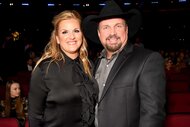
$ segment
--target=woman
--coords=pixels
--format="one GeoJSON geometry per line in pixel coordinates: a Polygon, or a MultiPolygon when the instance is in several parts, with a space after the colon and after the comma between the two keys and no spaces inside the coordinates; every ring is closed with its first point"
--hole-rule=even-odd
{"type": "Polygon", "coordinates": [[[18,82],[11,80],[6,83],[6,91],[5,100],[1,102],[1,104],[3,108],[2,108],[3,110],[1,114],[2,117],[14,117],[18,119],[20,126],[21,127],[24,125],[24,122],[26,118],[27,109],[25,108],[27,108],[27,104],[24,102],[26,102],[24,98],[21,97],[21,95],[20,84],[18,82]]]}
{"type": "Polygon", "coordinates": [[[94,127],[94,120],[95,108],[98,92],[97,83],[91,75],[91,65],[88,59],[87,48],[87,44],[85,39],[81,30],[81,17],[77,11],[71,10],[67,10],[60,13],[54,17],[52,22],[54,27],[51,36],[49,43],[47,45],[43,54],[37,63],[32,73],[29,96],[29,121],[30,127],[94,127]]]}

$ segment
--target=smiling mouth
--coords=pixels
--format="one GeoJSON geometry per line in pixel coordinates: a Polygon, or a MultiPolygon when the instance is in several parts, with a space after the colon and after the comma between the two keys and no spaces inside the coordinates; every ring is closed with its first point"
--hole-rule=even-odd
{"type": "Polygon", "coordinates": [[[114,37],[113,37],[111,38],[106,39],[110,41],[115,41],[119,39],[114,37]]]}
{"type": "Polygon", "coordinates": [[[76,41],[69,41],[68,44],[72,44],[70,45],[76,44],[76,41]]]}
{"type": "Polygon", "coordinates": [[[105,39],[111,43],[109,44],[117,44],[117,42],[119,38],[113,37],[111,38],[105,39]]]}
{"type": "Polygon", "coordinates": [[[119,39],[119,37],[115,35],[111,35],[107,37],[106,40],[111,40],[109,41],[113,40],[114,40],[114,41],[119,39]]]}

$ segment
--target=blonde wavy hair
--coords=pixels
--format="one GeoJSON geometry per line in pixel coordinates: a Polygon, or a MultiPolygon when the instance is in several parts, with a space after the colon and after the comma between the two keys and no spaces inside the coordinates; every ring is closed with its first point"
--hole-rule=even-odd
{"type": "MultiPolygon", "coordinates": [[[[81,20],[82,20],[81,16],[77,11],[73,10],[66,10],[64,11],[63,11],[54,17],[52,21],[53,27],[54,28],[51,34],[50,40],[46,46],[44,50],[44,52],[41,57],[36,64],[35,69],[37,65],[38,66],[39,63],[45,59],[50,58],[52,59],[50,63],[53,62],[64,60],[65,62],[65,59],[59,46],[57,43],[56,36],[58,33],[58,29],[59,23],[63,20],[73,19],[77,19],[81,25],[81,20]]],[[[83,41],[81,46],[79,50],[79,56],[82,62],[85,73],[90,77],[92,76],[90,71],[91,65],[88,58],[87,43],[85,38],[83,34],[83,41]]]]}

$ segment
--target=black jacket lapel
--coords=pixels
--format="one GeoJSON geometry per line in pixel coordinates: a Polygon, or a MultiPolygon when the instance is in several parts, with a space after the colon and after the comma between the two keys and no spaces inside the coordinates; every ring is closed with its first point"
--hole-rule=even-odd
{"type": "Polygon", "coordinates": [[[104,88],[102,95],[99,102],[102,100],[110,86],[113,80],[117,74],[120,69],[126,61],[130,55],[130,53],[131,53],[133,49],[133,45],[129,43],[128,43],[121,52],[115,62],[108,76],[105,87],[104,88]]]}

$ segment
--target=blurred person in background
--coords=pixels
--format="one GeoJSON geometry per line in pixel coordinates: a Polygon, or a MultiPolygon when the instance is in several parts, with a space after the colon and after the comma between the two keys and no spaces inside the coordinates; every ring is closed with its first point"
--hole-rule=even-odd
{"type": "Polygon", "coordinates": [[[27,115],[27,102],[25,97],[21,97],[21,92],[20,85],[17,81],[11,80],[9,81],[7,81],[6,85],[5,100],[1,100],[1,109],[2,109],[1,113],[1,117],[13,117],[18,119],[20,127],[24,127],[24,125],[27,115]]]}

